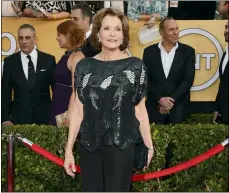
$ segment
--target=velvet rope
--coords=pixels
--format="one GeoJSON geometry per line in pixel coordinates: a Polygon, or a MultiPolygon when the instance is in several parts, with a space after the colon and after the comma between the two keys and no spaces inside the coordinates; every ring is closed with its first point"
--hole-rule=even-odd
{"type": "MultiPolygon", "coordinates": [[[[157,178],[175,173],[180,171],[185,170],[198,164],[221,152],[225,149],[223,144],[218,144],[210,149],[206,152],[192,159],[185,162],[179,164],[170,168],[155,172],[145,174],[141,174],[133,175],[132,177],[132,181],[144,181],[149,180],[155,178],[157,178]]],[[[27,139],[25,138],[19,138],[21,137],[17,138],[25,145],[35,152],[39,154],[48,159],[54,163],[62,167],[63,167],[64,161],[64,160],[53,154],[44,149],[38,145],[33,143],[27,139]]],[[[80,174],[81,171],[79,166],[75,164],[76,172],[80,174]]]]}

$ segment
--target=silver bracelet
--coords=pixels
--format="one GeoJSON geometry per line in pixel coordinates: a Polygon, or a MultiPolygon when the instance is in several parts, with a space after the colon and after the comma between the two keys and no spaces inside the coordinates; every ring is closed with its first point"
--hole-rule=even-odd
{"type": "Polygon", "coordinates": [[[154,147],[152,146],[148,148],[148,151],[153,150],[154,150],[154,147]]]}

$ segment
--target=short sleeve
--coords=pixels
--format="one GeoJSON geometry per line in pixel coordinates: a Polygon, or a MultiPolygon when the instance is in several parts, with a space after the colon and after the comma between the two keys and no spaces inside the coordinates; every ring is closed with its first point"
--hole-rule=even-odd
{"type": "Polygon", "coordinates": [[[138,105],[143,98],[146,97],[147,93],[147,69],[144,63],[141,60],[139,61],[140,65],[138,70],[136,70],[135,77],[135,83],[133,99],[133,103],[136,105],[138,105]]]}
{"type": "Polygon", "coordinates": [[[74,75],[74,90],[75,94],[77,91],[78,97],[79,99],[82,104],[84,104],[83,88],[83,73],[82,75],[83,71],[82,69],[81,60],[76,66],[75,72],[74,75]]]}

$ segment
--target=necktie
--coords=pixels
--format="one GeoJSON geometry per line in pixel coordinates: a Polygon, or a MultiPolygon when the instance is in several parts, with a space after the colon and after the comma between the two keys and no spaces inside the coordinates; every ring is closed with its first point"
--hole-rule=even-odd
{"type": "Polygon", "coordinates": [[[35,70],[34,65],[31,59],[31,56],[29,55],[26,57],[29,59],[28,66],[28,83],[30,88],[32,88],[35,82],[36,78],[35,74],[35,70]]]}

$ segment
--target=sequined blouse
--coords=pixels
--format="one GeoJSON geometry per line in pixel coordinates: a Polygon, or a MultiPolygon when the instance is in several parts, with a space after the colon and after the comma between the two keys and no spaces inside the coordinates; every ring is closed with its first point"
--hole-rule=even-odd
{"type": "Polygon", "coordinates": [[[142,139],[139,128],[140,124],[135,115],[135,106],[146,96],[147,88],[147,72],[144,64],[137,56],[123,59],[111,61],[101,61],[94,58],[83,58],[77,65],[74,78],[75,78],[75,90],[76,90],[80,101],[83,105],[84,116],[80,127],[79,136],[79,140],[82,146],[83,146],[88,150],[93,152],[98,148],[103,138],[104,134],[109,133],[114,144],[121,149],[125,149],[128,145],[142,141],[142,139]]]}

